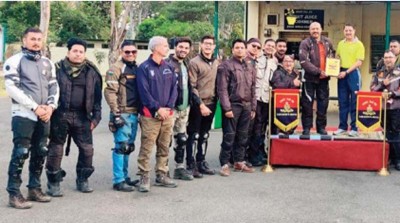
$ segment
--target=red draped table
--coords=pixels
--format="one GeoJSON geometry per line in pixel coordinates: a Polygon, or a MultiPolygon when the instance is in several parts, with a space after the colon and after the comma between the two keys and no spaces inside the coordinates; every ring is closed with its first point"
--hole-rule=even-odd
{"type": "MultiPolygon", "coordinates": [[[[377,141],[332,141],[310,140],[277,139],[271,139],[271,156],[270,163],[273,165],[284,165],[301,166],[323,168],[339,169],[358,170],[379,170],[383,167],[382,163],[383,150],[382,152],[383,142],[377,141]]],[[[389,145],[386,142],[385,150],[385,167],[388,159],[389,145]]]]}

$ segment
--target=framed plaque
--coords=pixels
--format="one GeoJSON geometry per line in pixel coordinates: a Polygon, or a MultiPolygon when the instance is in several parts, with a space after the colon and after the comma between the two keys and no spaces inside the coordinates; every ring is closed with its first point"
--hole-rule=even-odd
{"type": "Polygon", "coordinates": [[[326,70],[325,72],[327,76],[338,77],[338,76],[340,72],[340,59],[332,58],[327,58],[326,61],[326,70]]]}

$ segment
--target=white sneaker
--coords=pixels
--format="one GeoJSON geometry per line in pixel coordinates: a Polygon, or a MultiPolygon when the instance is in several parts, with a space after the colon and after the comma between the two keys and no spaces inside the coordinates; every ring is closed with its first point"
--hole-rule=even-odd
{"type": "Polygon", "coordinates": [[[358,137],[359,136],[357,131],[353,130],[351,130],[348,135],[351,137],[358,137]]]}
{"type": "Polygon", "coordinates": [[[333,135],[342,135],[346,133],[348,131],[338,128],[340,129],[337,129],[334,133],[333,131],[333,135]]]}

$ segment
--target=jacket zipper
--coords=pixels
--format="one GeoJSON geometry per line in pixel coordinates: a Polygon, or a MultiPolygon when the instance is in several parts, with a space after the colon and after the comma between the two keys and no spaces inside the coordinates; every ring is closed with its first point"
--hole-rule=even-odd
{"type": "Polygon", "coordinates": [[[39,75],[38,75],[40,86],[40,93],[41,97],[40,102],[42,105],[44,96],[43,93],[43,87],[41,77],[42,74],[39,68],[39,65],[37,60],[36,63],[35,61],[38,72],[39,75]]]}

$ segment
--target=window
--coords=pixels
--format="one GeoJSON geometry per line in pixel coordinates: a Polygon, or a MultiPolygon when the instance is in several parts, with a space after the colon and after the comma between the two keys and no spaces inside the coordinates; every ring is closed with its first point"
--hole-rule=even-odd
{"type": "MultiPolygon", "coordinates": [[[[370,71],[372,72],[376,72],[376,66],[378,62],[383,56],[385,49],[385,35],[371,35],[371,46],[370,67],[370,71]]],[[[389,38],[390,40],[395,39],[400,40],[400,35],[393,35],[389,38]]]]}

